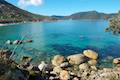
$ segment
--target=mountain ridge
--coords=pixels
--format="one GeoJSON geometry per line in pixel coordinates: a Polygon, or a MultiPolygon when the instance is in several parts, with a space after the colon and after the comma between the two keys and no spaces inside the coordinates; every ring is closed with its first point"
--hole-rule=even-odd
{"type": "Polygon", "coordinates": [[[116,15],[116,13],[106,14],[108,13],[103,13],[96,11],[87,11],[85,12],[79,12],[66,16],[59,16],[55,15],[51,16],[51,17],[59,19],[70,19],[74,20],[85,19],[107,19],[111,18],[116,15]]]}
{"type": "Polygon", "coordinates": [[[18,22],[33,21],[40,21],[49,20],[53,19],[50,17],[41,15],[35,14],[32,13],[19,8],[14,5],[11,4],[4,0],[0,0],[0,23],[11,23],[18,22]]]}

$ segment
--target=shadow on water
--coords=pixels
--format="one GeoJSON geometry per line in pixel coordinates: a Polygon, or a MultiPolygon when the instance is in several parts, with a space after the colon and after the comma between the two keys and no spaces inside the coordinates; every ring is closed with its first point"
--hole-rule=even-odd
{"type": "Polygon", "coordinates": [[[67,55],[65,56],[77,53],[82,52],[82,49],[78,47],[74,46],[70,44],[54,44],[49,46],[58,52],[63,55],[67,55]]]}
{"type": "Polygon", "coordinates": [[[54,39],[55,38],[59,38],[65,36],[65,34],[61,33],[53,33],[49,34],[49,38],[50,37],[54,39]]]}

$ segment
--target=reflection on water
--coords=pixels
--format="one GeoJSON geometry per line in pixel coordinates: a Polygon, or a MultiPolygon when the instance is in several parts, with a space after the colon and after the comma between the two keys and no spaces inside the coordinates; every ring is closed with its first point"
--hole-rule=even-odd
{"type": "MultiPolygon", "coordinates": [[[[68,55],[78,53],[82,53],[82,51],[86,49],[90,49],[94,50],[98,52],[100,57],[99,58],[101,62],[104,61],[106,61],[102,59],[108,56],[119,57],[120,57],[120,36],[113,35],[110,33],[103,32],[108,25],[108,23],[107,21],[99,20],[95,21],[85,20],[72,21],[73,20],[69,21],[53,22],[51,22],[29,23],[16,25],[12,25],[1,27],[0,28],[0,45],[4,44],[6,40],[13,40],[20,39],[25,35],[27,35],[25,39],[28,40],[33,40],[33,43],[27,43],[23,45],[20,45],[18,49],[17,48],[16,53],[13,57],[19,61],[22,56],[29,56],[33,58],[34,58],[34,62],[38,62],[38,60],[50,60],[53,55],[60,54],[67,56],[68,55]]],[[[16,46],[14,46],[8,45],[9,48],[12,49],[16,46]]],[[[106,62],[105,63],[106,65],[106,62]]]]}

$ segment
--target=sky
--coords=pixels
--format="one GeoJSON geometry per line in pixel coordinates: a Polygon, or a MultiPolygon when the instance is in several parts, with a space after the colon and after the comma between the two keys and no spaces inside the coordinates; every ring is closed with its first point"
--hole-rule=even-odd
{"type": "Polygon", "coordinates": [[[120,9],[120,0],[5,0],[25,10],[29,11],[33,13],[44,15],[63,15],[61,16],[69,15],[74,14],[72,13],[87,11],[91,11],[95,10],[99,12],[110,13],[117,13],[120,9]]]}

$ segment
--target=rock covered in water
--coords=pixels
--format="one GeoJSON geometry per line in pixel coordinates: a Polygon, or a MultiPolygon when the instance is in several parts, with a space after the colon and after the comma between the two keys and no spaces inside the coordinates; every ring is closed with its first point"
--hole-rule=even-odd
{"type": "Polygon", "coordinates": [[[65,61],[65,57],[60,55],[56,55],[56,57],[55,55],[52,61],[52,65],[57,66],[58,66],[64,62],[65,61]]]}
{"type": "Polygon", "coordinates": [[[74,65],[74,64],[78,65],[84,62],[85,60],[85,56],[82,54],[74,54],[76,55],[71,55],[67,57],[68,60],[70,64],[74,65]]]}
{"type": "Polygon", "coordinates": [[[70,75],[68,71],[64,70],[63,69],[60,73],[60,80],[69,80],[70,79],[70,75]]]}
{"type": "Polygon", "coordinates": [[[120,58],[115,58],[114,60],[113,58],[113,63],[116,64],[120,64],[120,58]]]}
{"type": "Polygon", "coordinates": [[[95,61],[98,57],[98,53],[94,52],[96,51],[88,50],[84,50],[83,54],[87,57],[91,59],[95,59],[95,61]]]}
{"type": "Polygon", "coordinates": [[[86,63],[83,63],[79,65],[79,69],[82,70],[87,70],[91,67],[86,63]]]}
{"type": "Polygon", "coordinates": [[[97,61],[95,60],[90,60],[87,62],[91,65],[96,65],[97,63],[97,61]]]}

